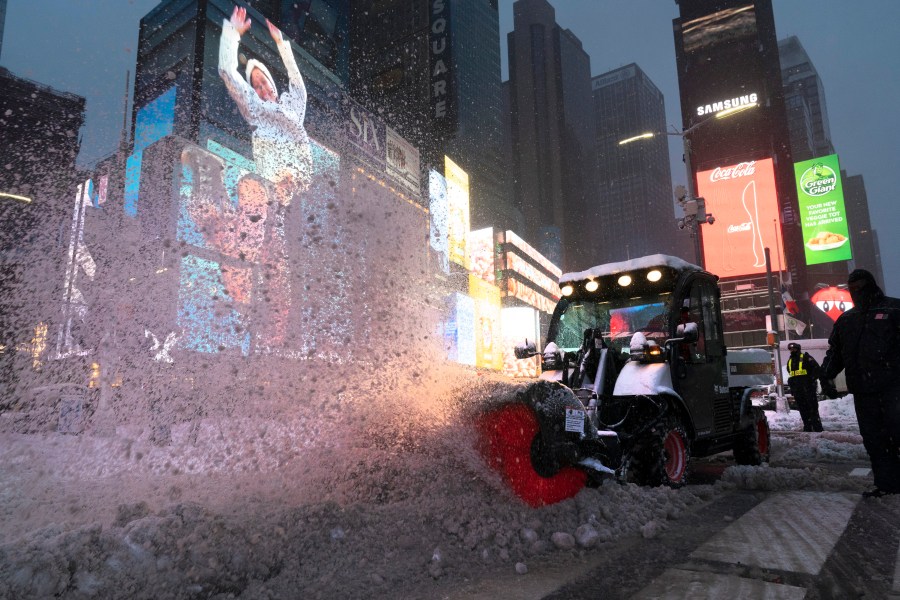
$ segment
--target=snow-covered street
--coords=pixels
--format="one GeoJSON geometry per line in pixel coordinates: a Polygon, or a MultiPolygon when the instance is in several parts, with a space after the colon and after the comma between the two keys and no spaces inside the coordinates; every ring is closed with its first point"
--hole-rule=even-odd
{"type": "MultiPolygon", "coordinates": [[[[323,410],[291,420],[204,420],[175,427],[170,446],[153,446],[139,427],[119,427],[114,436],[4,433],[0,445],[2,531],[0,535],[0,596],[7,598],[110,598],[434,598],[494,578],[553,580],[537,574],[550,565],[600,556],[618,544],[658,538],[687,515],[702,515],[705,507],[735,490],[843,493],[857,493],[870,485],[871,476],[855,477],[833,465],[866,463],[850,398],[820,403],[825,433],[799,433],[799,416],[768,413],[773,433],[772,466],[727,468],[717,482],[696,484],[677,490],[608,483],[553,506],[533,510],[511,495],[475,452],[460,411],[433,412],[395,398],[403,414],[372,406],[348,424],[349,412],[323,410]],[[377,427],[384,435],[364,435],[377,427]]],[[[481,381],[454,394],[489,394],[494,384],[481,381]]],[[[728,454],[707,459],[707,464],[732,464],[728,454]]],[[[551,592],[536,583],[531,591],[551,592]]]]}

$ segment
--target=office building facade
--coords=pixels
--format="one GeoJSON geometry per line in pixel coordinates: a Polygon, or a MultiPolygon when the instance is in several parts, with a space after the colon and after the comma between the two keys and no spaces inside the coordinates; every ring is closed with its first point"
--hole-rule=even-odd
{"type": "Polygon", "coordinates": [[[778,46],[785,100],[789,124],[793,159],[797,162],[835,153],[831,137],[825,94],[824,85],[809,57],[796,35],[778,41],[778,46]]]}
{"type": "Polygon", "coordinates": [[[80,131],[85,115],[85,99],[18,76],[0,66],[0,129],[3,133],[3,143],[0,149],[0,227],[0,383],[0,403],[15,396],[15,384],[34,385],[24,379],[45,359],[61,320],[60,309],[71,280],[66,268],[66,249],[71,237],[69,226],[77,177],[75,161],[80,148],[80,131]]]}
{"type": "Polygon", "coordinates": [[[472,229],[488,226],[515,227],[519,221],[503,182],[507,169],[502,150],[501,77],[498,0],[430,0],[426,2],[410,2],[364,0],[351,3],[352,46],[351,67],[351,92],[421,150],[424,164],[442,165],[447,155],[470,175],[472,229]]]}
{"type": "Polygon", "coordinates": [[[721,277],[727,346],[731,347],[763,346],[766,342],[768,300],[765,253],[768,247],[771,268],[801,304],[803,320],[816,317],[811,313],[789,131],[775,25],[771,0],[676,0],[681,15],[673,21],[682,113],[682,127],[688,134],[697,193],[706,198],[707,210],[716,216],[715,224],[702,226],[704,266],[721,277]],[[741,109],[723,120],[715,116],[729,109],[741,109]]]}
{"type": "Polygon", "coordinates": [[[841,174],[843,186],[845,204],[850,231],[853,259],[849,262],[848,269],[863,268],[872,272],[880,286],[884,289],[884,279],[880,248],[878,241],[877,230],[873,228],[870,216],[867,193],[862,175],[849,175],[842,169],[841,174]]]}
{"type": "Polygon", "coordinates": [[[515,202],[524,215],[525,231],[539,251],[567,271],[588,267],[595,263],[584,230],[588,207],[596,198],[596,162],[593,156],[595,140],[591,102],[590,59],[576,36],[555,23],[555,9],[545,0],[519,0],[513,5],[514,29],[508,36],[511,130],[515,202]]]}
{"type": "Polygon", "coordinates": [[[664,96],[637,64],[631,64],[592,78],[593,103],[596,132],[596,155],[598,179],[597,193],[587,208],[588,219],[598,225],[591,252],[597,263],[622,261],[645,255],[659,253],[676,254],[677,231],[673,204],[667,138],[664,134],[622,145],[620,141],[647,132],[660,133],[666,130],[664,96]]]}

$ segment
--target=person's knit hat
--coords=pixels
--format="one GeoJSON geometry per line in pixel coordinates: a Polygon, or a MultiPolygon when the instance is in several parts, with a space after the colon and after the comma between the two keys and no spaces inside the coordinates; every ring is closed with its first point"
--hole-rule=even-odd
{"type": "Polygon", "coordinates": [[[874,277],[871,272],[864,269],[856,269],[850,273],[848,277],[848,284],[856,281],[865,280],[873,284],[877,285],[874,277]]]}
{"type": "Polygon", "coordinates": [[[247,63],[245,73],[246,80],[252,87],[252,82],[251,78],[253,70],[258,68],[262,72],[269,82],[273,90],[276,97],[278,97],[277,87],[271,74],[265,65],[256,59],[250,59],[247,63]]]}

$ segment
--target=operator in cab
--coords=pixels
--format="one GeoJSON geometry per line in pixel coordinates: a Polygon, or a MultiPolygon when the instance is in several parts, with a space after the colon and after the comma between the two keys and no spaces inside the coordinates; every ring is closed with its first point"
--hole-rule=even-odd
{"type": "Polygon", "coordinates": [[[790,353],[787,363],[787,369],[789,377],[788,384],[797,404],[803,423],[803,432],[821,432],[823,429],[818,409],[816,384],[821,372],[820,366],[812,356],[802,350],[801,345],[796,342],[792,342],[787,345],[790,353]]]}

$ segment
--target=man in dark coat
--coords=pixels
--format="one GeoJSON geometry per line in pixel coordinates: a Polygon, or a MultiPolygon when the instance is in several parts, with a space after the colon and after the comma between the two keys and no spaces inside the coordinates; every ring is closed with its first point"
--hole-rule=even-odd
{"type": "Polygon", "coordinates": [[[818,410],[816,383],[820,375],[820,367],[813,357],[802,351],[800,343],[792,342],[787,345],[790,353],[787,363],[787,368],[789,376],[788,383],[790,390],[796,401],[802,419],[805,432],[823,432],[822,424],[818,410]]]}
{"type": "Polygon", "coordinates": [[[885,296],[870,272],[858,268],[849,275],[848,287],[855,307],[838,317],[829,340],[829,347],[823,364],[824,378],[832,379],[845,368],[848,391],[852,392],[861,435],[870,459],[874,476],[875,489],[865,493],[864,497],[876,497],[900,493],[900,300],[885,296]]]}

